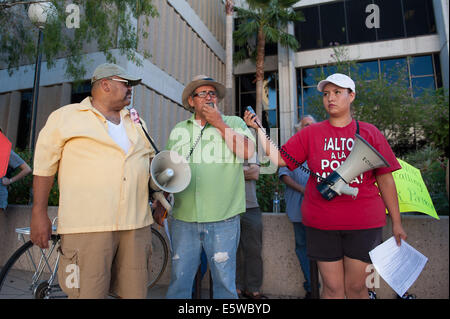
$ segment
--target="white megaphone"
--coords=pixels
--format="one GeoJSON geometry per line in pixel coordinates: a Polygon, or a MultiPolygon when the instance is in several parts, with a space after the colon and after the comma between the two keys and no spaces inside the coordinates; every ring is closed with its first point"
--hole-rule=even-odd
{"type": "Polygon", "coordinates": [[[347,194],[356,197],[358,193],[358,188],[350,187],[348,184],[357,176],[367,171],[381,167],[390,167],[389,163],[384,159],[382,155],[358,134],[356,134],[354,147],[348,157],[343,164],[334,171],[323,181],[317,185],[317,189],[325,199],[330,200],[334,198],[337,195],[347,194]]]}
{"type": "Polygon", "coordinates": [[[160,202],[167,211],[170,212],[172,207],[163,194],[163,192],[172,193],[177,193],[182,191],[189,185],[191,178],[191,172],[190,167],[186,160],[176,152],[172,151],[161,151],[152,159],[150,170],[151,175],[150,188],[153,190],[152,197],[160,202]]]}

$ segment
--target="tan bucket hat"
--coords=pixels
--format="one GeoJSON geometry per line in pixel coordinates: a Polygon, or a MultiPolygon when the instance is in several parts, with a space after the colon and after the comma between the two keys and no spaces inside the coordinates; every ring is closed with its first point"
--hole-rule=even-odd
{"type": "Polygon", "coordinates": [[[114,76],[118,76],[126,80],[128,80],[131,86],[135,86],[141,82],[141,79],[137,77],[131,75],[123,68],[115,64],[109,63],[105,63],[98,66],[97,67],[94,72],[91,80],[91,84],[98,80],[114,76]]]}
{"type": "Polygon", "coordinates": [[[182,99],[183,107],[189,111],[192,111],[192,107],[188,104],[188,97],[192,95],[195,90],[196,89],[201,86],[208,85],[215,87],[217,94],[218,102],[220,102],[225,96],[226,91],[225,86],[218,82],[217,82],[212,78],[205,75],[198,75],[193,78],[191,82],[187,84],[182,94],[182,99]]]}

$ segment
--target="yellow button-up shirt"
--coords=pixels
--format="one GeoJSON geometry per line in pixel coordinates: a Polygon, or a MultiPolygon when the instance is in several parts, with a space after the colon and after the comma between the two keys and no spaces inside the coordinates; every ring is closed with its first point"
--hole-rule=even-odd
{"type": "Polygon", "coordinates": [[[121,110],[121,118],[131,144],[127,154],[108,134],[107,122],[103,115],[92,106],[89,96],[80,103],[67,105],[53,112],[49,117],[37,140],[34,162],[34,175],[43,176],[54,176],[58,171],[58,182],[60,194],[58,216],[58,233],[65,234],[136,229],[150,225],[153,221],[148,201],[149,164],[155,152],[145,136],[140,125],[132,122],[127,109],[121,110]]]}

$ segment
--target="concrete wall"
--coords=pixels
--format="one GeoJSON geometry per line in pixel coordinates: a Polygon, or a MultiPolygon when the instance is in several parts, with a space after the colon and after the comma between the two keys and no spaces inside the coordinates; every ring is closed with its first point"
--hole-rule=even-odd
{"type": "MultiPolygon", "coordinates": [[[[428,261],[420,276],[409,291],[421,299],[440,298],[449,298],[449,220],[446,215],[439,220],[424,215],[412,216],[403,215],[403,225],[408,235],[407,242],[427,257],[428,261]]],[[[303,277],[298,260],[295,254],[294,235],[292,225],[285,214],[279,214],[263,213],[263,240],[264,276],[262,291],[269,294],[289,296],[304,296],[303,283],[303,277]]],[[[397,297],[395,293],[380,277],[380,288],[375,289],[379,298],[388,299],[397,297]]],[[[392,234],[389,220],[383,232],[384,239],[388,239],[392,234]]]]}
{"type": "MultiPolygon", "coordinates": [[[[421,299],[449,299],[449,220],[446,215],[439,220],[423,215],[413,216],[403,215],[403,224],[408,236],[407,242],[430,259],[429,260],[420,276],[409,291],[421,299]]],[[[303,297],[305,293],[303,289],[303,276],[294,249],[294,237],[292,225],[284,213],[279,214],[263,213],[263,250],[264,276],[262,292],[266,294],[291,298],[303,297]]],[[[10,206],[6,212],[0,216],[0,241],[2,245],[0,252],[0,265],[4,264],[9,257],[20,244],[14,231],[16,227],[29,226],[31,214],[30,206],[10,206]]],[[[384,299],[390,299],[395,298],[395,294],[381,278],[380,287],[376,289],[378,297],[384,299]]],[[[170,262],[160,283],[168,285],[170,278],[170,262]]],[[[391,236],[390,225],[389,222],[384,231],[385,240],[391,236]]],[[[49,214],[52,218],[57,215],[57,207],[49,207],[49,214]]],[[[204,276],[203,287],[209,287],[208,276],[204,276]]],[[[162,234],[164,229],[159,229],[162,234]]]]}

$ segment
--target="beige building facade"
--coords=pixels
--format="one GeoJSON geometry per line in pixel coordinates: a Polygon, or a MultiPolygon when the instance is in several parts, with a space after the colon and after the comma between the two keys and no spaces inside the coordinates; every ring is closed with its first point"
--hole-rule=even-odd
{"type": "MultiPolygon", "coordinates": [[[[294,10],[302,10],[307,22],[289,26],[289,32],[297,37],[301,45],[298,51],[289,50],[278,45],[267,47],[265,64],[266,84],[265,108],[267,119],[265,126],[271,128],[279,143],[283,143],[294,133],[293,126],[305,114],[309,113],[308,97],[317,93],[310,74],[318,68],[327,73],[333,51],[332,43],[338,43],[346,49],[350,58],[379,73],[393,63],[408,63],[409,76],[412,87],[449,87],[448,0],[301,0],[294,5],[294,10]],[[415,65],[406,61],[411,57],[415,65]]],[[[190,113],[181,106],[181,92],[192,77],[198,74],[206,74],[225,84],[226,62],[225,46],[226,32],[225,0],[152,0],[159,13],[159,17],[151,19],[148,27],[141,21],[133,21],[138,28],[147,28],[149,37],[140,41],[137,52],[143,62],[143,67],[136,66],[117,50],[111,51],[120,65],[132,73],[143,78],[142,84],[134,88],[133,104],[148,125],[150,133],[160,147],[164,147],[170,131],[176,123],[189,117],[190,113]],[[145,50],[151,54],[150,58],[144,59],[145,50]]],[[[34,64],[21,66],[11,77],[6,70],[0,68],[0,125],[15,147],[24,148],[29,145],[31,120],[31,93],[33,85],[34,64]]],[[[52,69],[47,70],[46,63],[42,62],[37,124],[37,132],[42,128],[48,115],[54,110],[66,104],[80,101],[89,91],[89,84],[76,89],[64,74],[64,59],[60,59],[52,69]]],[[[233,67],[234,83],[232,105],[225,106],[221,103],[220,108],[228,114],[242,115],[244,107],[255,103],[254,77],[255,66],[250,60],[233,67]]],[[[90,45],[86,48],[85,63],[87,71],[86,81],[97,65],[106,61],[105,56],[90,45]]],[[[235,5],[245,5],[245,0],[235,0],[235,5]]]]}
{"type": "MultiPolygon", "coordinates": [[[[191,114],[181,106],[181,95],[185,85],[197,74],[205,74],[225,83],[225,4],[220,0],[152,0],[158,11],[160,17],[150,19],[150,24],[147,28],[148,38],[140,40],[137,52],[144,65],[139,67],[131,62],[117,50],[111,51],[119,64],[133,74],[142,77],[142,84],[134,87],[133,104],[148,125],[149,133],[155,140],[160,148],[164,148],[170,132],[177,122],[187,119],[191,114]],[[144,50],[152,54],[149,59],[144,59],[144,50]]],[[[31,97],[33,85],[34,64],[22,66],[10,76],[6,69],[0,70],[0,125],[15,147],[26,148],[29,144],[31,120],[31,97]]],[[[86,84],[76,88],[65,75],[64,59],[57,60],[56,66],[48,70],[45,61],[42,62],[39,95],[38,110],[36,120],[36,138],[50,113],[63,105],[78,102],[90,92],[89,79],[97,65],[106,62],[105,56],[90,45],[87,49],[84,59],[87,71],[86,84]]],[[[138,28],[142,28],[146,25],[141,21],[133,21],[138,28]]]]}

